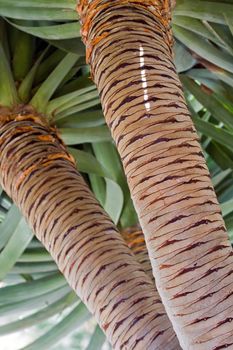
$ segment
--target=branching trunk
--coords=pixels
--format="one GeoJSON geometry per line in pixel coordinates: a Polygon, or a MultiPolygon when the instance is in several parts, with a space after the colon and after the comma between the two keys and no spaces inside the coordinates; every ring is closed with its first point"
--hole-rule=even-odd
{"type": "Polygon", "coordinates": [[[111,221],[95,199],[80,175],[77,171],[74,163],[55,131],[48,126],[30,110],[22,109],[15,113],[9,114],[2,110],[0,117],[0,175],[1,184],[21,210],[39,239],[52,255],[67,280],[95,316],[97,320],[115,349],[178,349],[179,345],[161,302],[153,284],[142,270],[111,221]]]}
{"type": "Polygon", "coordinates": [[[206,165],[190,115],[185,102],[181,85],[173,63],[169,25],[168,1],[164,0],[95,0],[80,2],[79,9],[83,26],[83,37],[87,47],[87,58],[90,63],[93,78],[98,88],[105,116],[122,159],[135,207],[144,232],[157,286],[168,314],[181,344],[184,349],[219,350],[225,348],[233,348],[233,263],[232,250],[206,165]]]}

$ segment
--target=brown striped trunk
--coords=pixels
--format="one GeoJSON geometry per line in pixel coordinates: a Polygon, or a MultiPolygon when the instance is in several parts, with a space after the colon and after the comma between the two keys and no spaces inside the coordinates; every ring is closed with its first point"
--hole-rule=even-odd
{"type": "Polygon", "coordinates": [[[21,109],[14,114],[6,115],[6,111],[0,115],[0,181],[2,186],[20,208],[37,237],[45,246],[51,254],[69,283],[94,315],[115,349],[179,349],[179,345],[167,316],[153,284],[143,271],[126,245],[110,219],[100,206],[77,171],[74,162],[54,130],[50,127],[30,110],[21,109]]]}
{"type": "Polygon", "coordinates": [[[151,263],[148,255],[148,251],[146,245],[143,232],[142,231],[139,226],[134,226],[136,227],[131,227],[122,231],[121,234],[128,246],[134,254],[136,258],[137,261],[142,265],[143,269],[150,278],[153,282],[154,281],[154,277],[153,276],[151,263]]]}
{"type": "Polygon", "coordinates": [[[93,78],[98,88],[104,113],[122,160],[133,200],[144,232],[156,283],[167,312],[183,348],[188,349],[215,350],[233,347],[233,261],[232,250],[226,231],[219,206],[211,183],[209,174],[188,109],[185,102],[181,85],[173,63],[169,23],[168,0],[94,0],[92,1],[81,1],[78,8],[83,25],[83,37],[87,47],[87,57],[90,63],[93,78]]]}

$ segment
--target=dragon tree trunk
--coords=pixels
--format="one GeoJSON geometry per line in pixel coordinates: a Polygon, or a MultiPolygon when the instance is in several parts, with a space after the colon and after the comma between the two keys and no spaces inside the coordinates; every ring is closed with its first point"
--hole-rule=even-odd
{"type": "Polygon", "coordinates": [[[2,186],[19,207],[39,240],[43,243],[54,259],[69,283],[81,298],[95,317],[106,334],[114,349],[179,349],[179,345],[165,311],[153,284],[143,271],[126,245],[110,219],[95,199],[77,170],[72,158],[57,135],[56,130],[47,125],[45,121],[31,109],[23,107],[14,112],[10,112],[5,109],[0,109],[0,181],[2,186]]]}
{"type": "Polygon", "coordinates": [[[170,2],[166,0],[81,0],[77,9],[81,18],[83,39],[87,48],[87,59],[91,66],[92,76],[97,86],[101,100],[104,114],[120,154],[136,210],[145,236],[156,284],[169,317],[178,336],[181,345],[184,349],[215,350],[233,347],[233,254],[210,177],[183,94],[182,87],[173,63],[172,46],[172,37],[170,29],[170,2]]]}

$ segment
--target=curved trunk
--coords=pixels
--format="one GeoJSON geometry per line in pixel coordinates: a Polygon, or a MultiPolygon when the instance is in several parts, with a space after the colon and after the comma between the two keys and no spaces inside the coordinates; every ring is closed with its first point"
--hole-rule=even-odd
{"type": "Polygon", "coordinates": [[[99,91],[105,116],[122,159],[131,193],[145,237],[157,286],[170,319],[177,334],[181,345],[185,349],[214,349],[233,348],[233,262],[232,249],[229,241],[216,197],[211,183],[209,173],[184,98],[181,85],[173,63],[168,15],[166,15],[168,0],[117,0],[113,1],[101,0],[92,1],[81,1],[79,8],[83,25],[83,37],[87,47],[87,57],[91,65],[92,75],[99,91]]]}
{"type": "Polygon", "coordinates": [[[121,234],[128,246],[134,254],[136,258],[137,261],[142,265],[143,269],[150,278],[153,282],[154,281],[154,277],[153,276],[151,263],[148,255],[148,251],[146,245],[144,235],[142,231],[139,226],[134,226],[136,227],[131,227],[122,231],[121,234]]]}
{"type": "Polygon", "coordinates": [[[26,110],[21,110],[14,114],[8,115],[1,113],[0,120],[0,181],[2,186],[20,208],[38,238],[45,246],[51,254],[69,283],[94,315],[115,349],[178,349],[179,345],[161,302],[150,280],[141,269],[112,222],[95,199],[75,167],[74,162],[54,130],[45,124],[40,117],[26,110]]]}

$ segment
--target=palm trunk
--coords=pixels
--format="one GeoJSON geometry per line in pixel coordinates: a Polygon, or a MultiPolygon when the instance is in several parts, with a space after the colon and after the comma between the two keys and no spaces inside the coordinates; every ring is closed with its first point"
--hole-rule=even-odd
{"type": "Polygon", "coordinates": [[[233,348],[233,261],[232,250],[226,231],[219,206],[210,180],[210,176],[184,98],[181,85],[173,63],[169,23],[168,0],[112,0],[81,1],[79,9],[83,26],[83,37],[87,47],[87,58],[90,62],[92,75],[100,94],[104,114],[120,154],[134,203],[145,237],[157,286],[166,310],[177,334],[181,345],[185,349],[214,349],[233,348]]]}
{"type": "Polygon", "coordinates": [[[1,185],[19,207],[33,229],[37,237],[45,246],[51,254],[69,283],[94,315],[115,349],[178,349],[179,345],[161,302],[155,292],[153,284],[136,261],[113,224],[91,193],[81,176],[77,171],[74,162],[54,130],[49,127],[43,120],[29,109],[20,109],[15,113],[8,114],[3,109],[0,114],[0,174],[1,185]]]}

